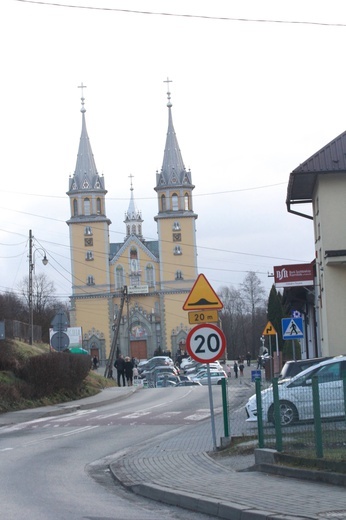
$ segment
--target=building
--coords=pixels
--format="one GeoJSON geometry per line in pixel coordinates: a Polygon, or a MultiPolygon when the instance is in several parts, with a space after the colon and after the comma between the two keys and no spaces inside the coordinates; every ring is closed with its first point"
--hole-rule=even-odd
{"type": "Polygon", "coordinates": [[[104,362],[108,358],[115,329],[117,330],[117,351],[141,359],[151,357],[157,350],[168,351],[174,356],[185,349],[185,340],[189,330],[188,316],[182,307],[197,277],[197,260],[195,222],[197,216],[193,210],[193,185],[190,171],[185,168],[173,125],[171,95],[168,91],[168,128],[161,171],[156,173],[156,187],[158,212],[154,217],[157,224],[158,241],[147,241],[143,229],[143,218],[136,204],[131,176],[130,199],[124,222],[124,240],[119,243],[110,243],[109,230],[111,224],[106,212],[106,197],[105,178],[98,173],[86,127],[85,100],[82,93],[82,127],[75,172],[69,180],[70,217],[67,223],[69,227],[71,255],[72,285],[70,325],[81,326],[83,331],[83,347],[104,362]]]}
{"type": "Polygon", "coordinates": [[[314,291],[316,315],[316,322],[318,331],[319,355],[326,356],[345,354],[346,350],[343,327],[346,314],[346,233],[345,229],[346,211],[346,132],[344,132],[296,168],[290,175],[286,201],[288,211],[301,217],[313,220],[316,255],[316,274],[314,291]],[[302,211],[298,212],[292,208],[299,204],[310,204],[311,210],[307,213],[302,211]]]}

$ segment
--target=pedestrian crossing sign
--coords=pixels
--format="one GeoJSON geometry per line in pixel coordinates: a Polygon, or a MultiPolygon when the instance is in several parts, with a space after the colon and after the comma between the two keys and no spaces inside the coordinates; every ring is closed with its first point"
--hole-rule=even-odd
{"type": "Polygon", "coordinates": [[[283,318],[282,321],[282,332],[284,340],[291,340],[304,338],[303,326],[303,322],[302,318],[283,318]]]}

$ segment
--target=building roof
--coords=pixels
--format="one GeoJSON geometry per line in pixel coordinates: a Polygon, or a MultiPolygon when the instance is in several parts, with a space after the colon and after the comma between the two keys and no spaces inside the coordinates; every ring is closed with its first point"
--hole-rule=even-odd
{"type": "Polygon", "coordinates": [[[86,110],[84,106],[84,97],[81,98],[82,104],[81,110],[82,116],[82,127],[80,140],[76,164],[75,170],[72,178],[69,179],[69,192],[76,191],[92,191],[99,190],[105,193],[104,177],[99,175],[97,170],[88,135],[86,126],[85,115],[86,110]]]}
{"type": "Polygon", "coordinates": [[[341,134],[291,172],[288,185],[286,202],[289,212],[291,204],[295,204],[312,202],[313,193],[318,175],[325,175],[337,173],[346,173],[346,131],[341,134]]]}
{"type": "Polygon", "coordinates": [[[191,177],[191,172],[186,170],[183,161],[182,156],[174,128],[172,114],[172,105],[169,91],[167,92],[168,100],[167,106],[168,108],[168,128],[161,172],[157,174],[157,188],[163,188],[167,186],[188,186],[193,188],[191,177]]]}

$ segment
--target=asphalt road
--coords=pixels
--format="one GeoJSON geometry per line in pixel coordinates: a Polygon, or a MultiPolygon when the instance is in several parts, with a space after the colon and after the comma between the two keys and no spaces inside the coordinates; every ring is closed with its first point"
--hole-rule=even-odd
{"type": "MultiPolygon", "coordinates": [[[[11,427],[5,427],[0,429],[0,482],[1,518],[8,520],[17,519],[43,520],[117,519],[121,520],[138,519],[196,520],[209,517],[150,501],[128,493],[113,480],[108,469],[109,462],[131,448],[170,436],[183,429],[191,429],[201,421],[210,421],[208,387],[180,388],[144,389],[122,401],[98,408],[79,411],[63,416],[49,417],[11,427]]],[[[239,385],[230,392],[231,407],[238,408],[244,400],[243,389],[239,385]]],[[[221,387],[213,387],[214,413],[221,413],[221,387]]],[[[181,478],[173,473],[172,479],[181,478]]]]}

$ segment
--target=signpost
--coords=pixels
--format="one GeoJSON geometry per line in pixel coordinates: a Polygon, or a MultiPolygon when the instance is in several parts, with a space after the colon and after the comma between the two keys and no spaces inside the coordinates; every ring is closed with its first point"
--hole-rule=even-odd
{"type": "Polygon", "coordinates": [[[189,333],[186,340],[186,347],[189,354],[194,360],[207,364],[208,385],[210,406],[212,433],[214,449],[216,451],[216,438],[211,380],[209,363],[219,359],[224,353],[226,346],[226,339],[223,330],[209,322],[218,322],[218,315],[217,311],[223,308],[223,304],[213,289],[204,275],[200,274],[192,288],[183,306],[183,310],[194,311],[189,313],[189,324],[198,323],[189,333]]]}
{"type": "Polygon", "coordinates": [[[286,318],[282,319],[282,334],[284,340],[292,340],[292,344],[293,356],[294,360],[296,359],[295,350],[295,345],[294,340],[304,338],[303,325],[303,319],[300,317],[286,318]]]}

